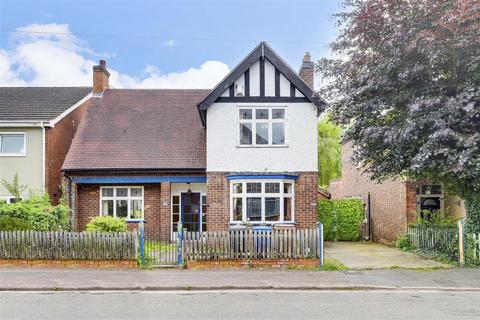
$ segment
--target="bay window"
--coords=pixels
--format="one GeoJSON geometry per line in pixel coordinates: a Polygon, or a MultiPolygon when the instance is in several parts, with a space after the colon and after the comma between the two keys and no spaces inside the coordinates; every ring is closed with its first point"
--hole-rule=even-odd
{"type": "Polygon", "coordinates": [[[277,107],[267,108],[251,108],[241,107],[239,110],[239,145],[244,146],[273,146],[277,145],[281,146],[286,144],[285,137],[285,109],[277,107]]]}
{"type": "Polygon", "coordinates": [[[134,186],[130,187],[101,187],[100,194],[100,206],[101,210],[100,214],[104,216],[111,216],[120,218],[124,218],[128,220],[142,220],[144,217],[143,207],[144,191],[143,187],[134,186]]]}
{"type": "Polygon", "coordinates": [[[279,222],[294,222],[293,209],[294,188],[292,180],[267,180],[263,181],[247,180],[243,181],[237,180],[231,180],[231,213],[230,220],[233,222],[272,223],[279,222]]]}

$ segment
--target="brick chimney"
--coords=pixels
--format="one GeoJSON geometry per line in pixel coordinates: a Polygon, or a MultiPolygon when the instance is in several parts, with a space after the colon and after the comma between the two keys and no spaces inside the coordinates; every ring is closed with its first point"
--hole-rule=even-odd
{"type": "Polygon", "coordinates": [[[306,52],[303,58],[302,64],[299,71],[299,75],[302,80],[313,89],[314,89],[314,64],[311,60],[310,52],[306,52]]]}
{"type": "Polygon", "coordinates": [[[93,67],[93,93],[96,94],[102,94],[107,87],[108,89],[109,83],[109,78],[110,74],[107,69],[106,66],[106,61],[104,60],[99,60],[99,64],[94,66],[93,67]]]}

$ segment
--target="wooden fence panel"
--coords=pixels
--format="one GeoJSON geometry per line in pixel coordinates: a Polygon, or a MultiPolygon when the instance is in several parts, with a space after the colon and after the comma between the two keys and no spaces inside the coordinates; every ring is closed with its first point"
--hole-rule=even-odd
{"type": "Polygon", "coordinates": [[[137,252],[138,240],[136,232],[114,233],[100,233],[49,231],[44,232],[36,231],[0,231],[0,259],[40,259],[63,260],[68,259],[91,260],[133,260],[137,258],[137,252]]]}
{"type": "Polygon", "coordinates": [[[318,258],[320,253],[318,228],[313,229],[301,230],[252,230],[238,229],[219,231],[197,232],[186,232],[184,244],[185,246],[184,252],[187,260],[205,260],[246,259],[281,259],[318,258]]]}

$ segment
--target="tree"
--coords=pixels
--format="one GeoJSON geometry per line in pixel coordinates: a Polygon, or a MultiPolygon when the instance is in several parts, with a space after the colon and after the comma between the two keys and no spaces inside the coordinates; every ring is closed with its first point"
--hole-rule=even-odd
{"type": "Polygon", "coordinates": [[[328,116],[324,116],[318,123],[318,172],[319,170],[318,179],[318,184],[323,187],[328,186],[330,181],[341,176],[341,128],[332,123],[328,116]]]}
{"type": "Polygon", "coordinates": [[[19,181],[19,177],[18,173],[15,173],[11,182],[7,181],[7,180],[2,178],[1,182],[4,187],[15,199],[15,201],[19,201],[21,198],[22,193],[28,188],[26,185],[22,185],[19,181]]]}
{"type": "Polygon", "coordinates": [[[426,179],[443,183],[448,190],[466,199],[467,217],[467,231],[480,233],[480,2],[476,0],[413,0],[405,1],[383,0],[344,0],[345,11],[336,16],[341,32],[331,46],[338,59],[323,59],[318,62],[317,70],[330,80],[323,89],[323,93],[330,103],[334,121],[348,125],[344,138],[352,141],[354,148],[353,160],[364,165],[365,170],[380,181],[402,175],[417,179],[426,179]]]}

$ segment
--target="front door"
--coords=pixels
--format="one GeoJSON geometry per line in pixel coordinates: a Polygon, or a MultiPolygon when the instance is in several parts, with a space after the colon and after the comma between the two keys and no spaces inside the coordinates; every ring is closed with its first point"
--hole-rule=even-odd
{"type": "Polygon", "coordinates": [[[195,232],[201,231],[201,193],[181,193],[181,219],[184,230],[195,232]]]}

